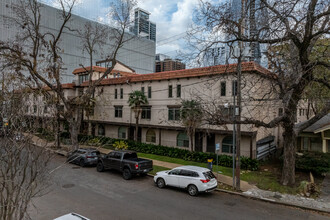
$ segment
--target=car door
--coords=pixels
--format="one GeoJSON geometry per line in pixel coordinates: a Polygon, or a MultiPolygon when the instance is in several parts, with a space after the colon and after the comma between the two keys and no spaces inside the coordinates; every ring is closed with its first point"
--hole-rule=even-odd
{"type": "Polygon", "coordinates": [[[179,187],[179,177],[180,177],[179,175],[181,170],[179,169],[174,169],[170,171],[169,171],[166,177],[166,184],[172,186],[179,187]]]}
{"type": "Polygon", "coordinates": [[[122,153],[118,152],[114,152],[113,158],[112,156],[110,162],[110,166],[113,170],[114,169],[120,170],[120,166],[122,153]]]}
{"type": "Polygon", "coordinates": [[[193,179],[194,181],[193,173],[195,172],[188,170],[182,169],[180,172],[179,184],[180,188],[185,188],[190,184],[194,182],[193,179]]]}
{"type": "Polygon", "coordinates": [[[110,152],[109,154],[104,157],[103,162],[104,167],[108,169],[111,168],[111,160],[114,158],[115,152],[110,152]]]}

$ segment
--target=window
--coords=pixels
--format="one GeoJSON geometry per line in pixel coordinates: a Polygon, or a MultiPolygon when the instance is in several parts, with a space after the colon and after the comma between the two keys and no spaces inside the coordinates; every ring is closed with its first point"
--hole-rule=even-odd
{"type": "Polygon", "coordinates": [[[169,107],[168,110],[168,120],[180,120],[180,107],[169,107]]]}
{"type": "Polygon", "coordinates": [[[104,136],[105,134],[105,126],[103,124],[99,124],[101,125],[98,125],[98,135],[100,136],[104,136]]]}
{"type": "Polygon", "coordinates": [[[185,134],[187,133],[181,132],[180,132],[177,137],[177,146],[182,147],[187,147],[188,149],[189,145],[189,139],[187,135],[185,134]]]}
{"type": "Polygon", "coordinates": [[[123,139],[127,138],[126,137],[126,128],[124,127],[119,127],[118,132],[118,138],[123,139]]]}
{"type": "Polygon", "coordinates": [[[151,92],[152,92],[151,87],[148,87],[148,99],[150,99],[152,97],[151,92]]]}
{"type": "Polygon", "coordinates": [[[226,96],[226,82],[224,81],[225,82],[221,82],[221,96],[226,96]]]}
{"type": "Polygon", "coordinates": [[[33,107],[34,111],[33,109],[34,113],[37,113],[37,106],[35,104],[33,107]]]}
{"type": "Polygon", "coordinates": [[[29,106],[26,106],[26,113],[29,113],[29,106]]]}
{"type": "Polygon", "coordinates": [[[199,177],[198,173],[193,171],[187,170],[181,170],[180,174],[181,176],[194,177],[199,177]]]}
{"type": "Polygon", "coordinates": [[[141,91],[144,95],[145,91],[145,88],[143,87],[141,87],[141,91]]]}
{"type": "Polygon", "coordinates": [[[146,134],[146,142],[156,143],[156,135],[154,130],[150,129],[149,129],[146,134]]]}
{"type": "Polygon", "coordinates": [[[222,144],[222,153],[233,153],[233,137],[231,136],[227,136],[223,139],[222,144]]]}
{"type": "Polygon", "coordinates": [[[120,91],[120,99],[123,99],[123,88],[121,88],[120,91]]]}
{"type": "Polygon", "coordinates": [[[141,118],[144,119],[151,119],[151,107],[149,106],[144,106],[142,107],[141,118]]]}
{"type": "Polygon", "coordinates": [[[219,106],[220,114],[223,117],[228,119],[229,118],[233,117],[234,110],[234,106],[231,105],[227,107],[223,106],[219,106]]]}
{"type": "Polygon", "coordinates": [[[175,169],[173,170],[172,170],[168,173],[171,175],[179,175],[181,170],[179,169],[175,169]]]}
{"type": "Polygon", "coordinates": [[[177,97],[181,97],[181,85],[177,85],[177,97]]]}
{"type": "Polygon", "coordinates": [[[79,84],[83,84],[82,83],[89,80],[89,75],[88,74],[86,75],[79,75],[79,84]]]}
{"type": "Polygon", "coordinates": [[[122,116],[123,106],[115,106],[115,117],[118,118],[122,118],[122,116]]]}
{"type": "Polygon", "coordinates": [[[118,91],[119,90],[115,89],[115,99],[119,98],[118,97],[118,91]]]}
{"type": "Polygon", "coordinates": [[[46,114],[48,110],[48,106],[45,105],[44,108],[44,113],[46,114]]]}
{"type": "Polygon", "coordinates": [[[172,92],[173,88],[173,87],[174,86],[170,85],[168,87],[168,97],[171,98],[173,97],[173,92],[172,94],[173,90],[172,92]]]}
{"type": "Polygon", "coordinates": [[[236,95],[235,96],[237,95],[237,89],[238,85],[237,87],[237,81],[235,80],[236,81],[232,81],[232,96],[236,95]]]}
{"type": "Polygon", "coordinates": [[[283,108],[279,108],[279,112],[278,115],[281,116],[283,115],[283,108]]]}

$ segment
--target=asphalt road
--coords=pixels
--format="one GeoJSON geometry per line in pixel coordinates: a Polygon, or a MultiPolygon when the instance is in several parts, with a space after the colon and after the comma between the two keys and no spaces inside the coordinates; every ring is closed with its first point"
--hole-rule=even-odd
{"type": "Polygon", "coordinates": [[[244,198],[239,196],[235,196],[224,193],[214,192],[207,194],[201,194],[197,197],[191,197],[185,191],[171,188],[160,189],[155,186],[151,177],[138,177],[128,181],[124,180],[119,172],[109,171],[102,173],[98,173],[95,167],[79,168],[78,166],[70,164],[65,164],[65,158],[56,155],[51,164],[52,169],[61,166],[52,173],[52,180],[53,184],[49,187],[49,193],[41,197],[34,199],[33,204],[29,212],[32,219],[41,220],[51,219],[71,212],[75,212],[94,220],[125,219],[232,219],[260,219],[264,220],[279,219],[316,219],[321,220],[330,218],[319,214],[302,210],[244,198]]]}

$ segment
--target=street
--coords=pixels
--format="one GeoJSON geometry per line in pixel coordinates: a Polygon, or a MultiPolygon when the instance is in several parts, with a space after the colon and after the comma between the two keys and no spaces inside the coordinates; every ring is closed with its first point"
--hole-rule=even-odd
{"type": "Polygon", "coordinates": [[[249,199],[224,193],[215,192],[207,194],[201,194],[197,197],[192,197],[188,195],[186,191],[177,189],[170,188],[160,189],[155,186],[151,177],[137,177],[127,181],[123,179],[120,173],[113,171],[109,171],[102,173],[98,173],[95,167],[87,167],[81,168],[72,164],[65,164],[65,158],[60,156],[55,156],[50,165],[52,169],[57,168],[52,174],[52,179],[53,183],[49,189],[49,193],[41,197],[34,199],[33,204],[35,207],[30,208],[29,213],[32,219],[51,219],[71,212],[75,212],[85,216],[93,220],[124,219],[246,219],[326,219],[330,218],[318,214],[288,207],[273,204],[249,199]]]}

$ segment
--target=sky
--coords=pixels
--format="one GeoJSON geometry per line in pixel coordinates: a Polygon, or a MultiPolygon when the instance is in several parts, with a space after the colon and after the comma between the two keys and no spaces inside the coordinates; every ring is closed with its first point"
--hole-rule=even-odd
{"type": "MultiPolygon", "coordinates": [[[[156,53],[162,53],[171,56],[172,58],[176,58],[179,51],[184,52],[186,48],[186,45],[184,39],[185,33],[191,24],[193,16],[194,10],[198,5],[198,0],[138,0],[138,7],[139,7],[150,12],[150,21],[155,22],[157,26],[157,36],[156,53]]],[[[106,22],[106,14],[112,0],[78,0],[78,3],[74,11],[75,14],[94,20],[106,22]]],[[[41,0],[51,5],[56,6],[56,0],[41,0]]]]}

